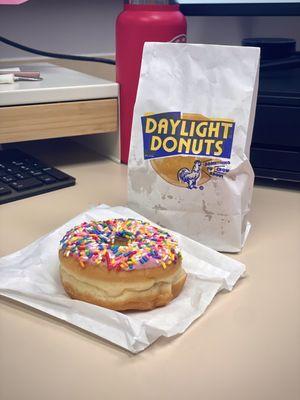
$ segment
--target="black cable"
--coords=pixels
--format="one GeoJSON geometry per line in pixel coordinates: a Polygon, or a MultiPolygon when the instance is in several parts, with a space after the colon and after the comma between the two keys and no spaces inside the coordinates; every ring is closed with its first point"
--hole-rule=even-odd
{"type": "Polygon", "coordinates": [[[62,59],[75,60],[82,61],[99,62],[108,64],[115,65],[115,61],[114,60],[98,57],[93,57],[74,55],[69,55],[58,53],[50,52],[34,49],[30,47],[26,46],[23,45],[8,39],[2,36],[0,36],[0,42],[2,42],[13,47],[35,54],[47,57],[62,59]]]}

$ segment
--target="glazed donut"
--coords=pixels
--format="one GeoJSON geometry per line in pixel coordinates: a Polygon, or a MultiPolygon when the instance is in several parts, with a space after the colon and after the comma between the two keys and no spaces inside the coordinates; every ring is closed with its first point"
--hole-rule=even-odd
{"type": "Polygon", "coordinates": [[[182,257],[177,242],[169,233],[142,221],[131,219],[113,219],[109,220],[85,222],[68,231],[60,242],[60,248],[59,252],[61,281],[66,292],[71,298],[84,301],[115,310],[149,310],[167,304],[180,293],[185,282],[186,274],[182,268],[182,257]]]}

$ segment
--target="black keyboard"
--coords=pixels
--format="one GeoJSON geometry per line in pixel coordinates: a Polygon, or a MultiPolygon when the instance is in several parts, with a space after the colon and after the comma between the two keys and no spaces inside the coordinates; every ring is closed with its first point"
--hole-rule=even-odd
{"type": "Polygon", "coordinates": [[[27,154],[18,150],[12,149],[0,151],[0,204],[2,204],[29,197],[66,187],[75,185],[75,178],[55,168],[54,168],[27,154]]]}

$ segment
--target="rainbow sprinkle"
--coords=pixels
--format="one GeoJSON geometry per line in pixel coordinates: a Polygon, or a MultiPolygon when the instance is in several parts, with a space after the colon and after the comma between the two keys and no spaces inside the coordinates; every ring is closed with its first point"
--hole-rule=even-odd
{"type": "Polygon", "coordinates": [[[61,249],[65,257],[72,257],[78,260],[83,269],[86,263],[91,263],[96,264],[105,263],[109,270],[119,270],[130,271],[136,269],[144,269],[153,267],[159,265],[164,269],[176,261],[181,256],[177,241],[168,233],[145,222],[133,219],[112,219],[110,220],[85,222],[68,231],[60,242],[61,249]]]}

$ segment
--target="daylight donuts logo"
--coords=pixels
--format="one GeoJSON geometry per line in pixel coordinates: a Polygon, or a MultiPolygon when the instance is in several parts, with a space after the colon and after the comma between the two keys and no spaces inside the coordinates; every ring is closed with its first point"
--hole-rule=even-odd
{"type": "Polygon", "coordinates": [[[229,170],[231,152],[235,126],[234,120],[220,118],[216,119],[208,118],[200,114],[182,114],[179,112],[167,112],[169,113],[147,114],[141,118],[143,134],[144,148],[144,159],[151,160],[151,164],[155,171],[165,180],[174,185],[184,187],[190,189],[203,189],[203,184],[210,180],[212,176],[222,178],[229,170]]]}

